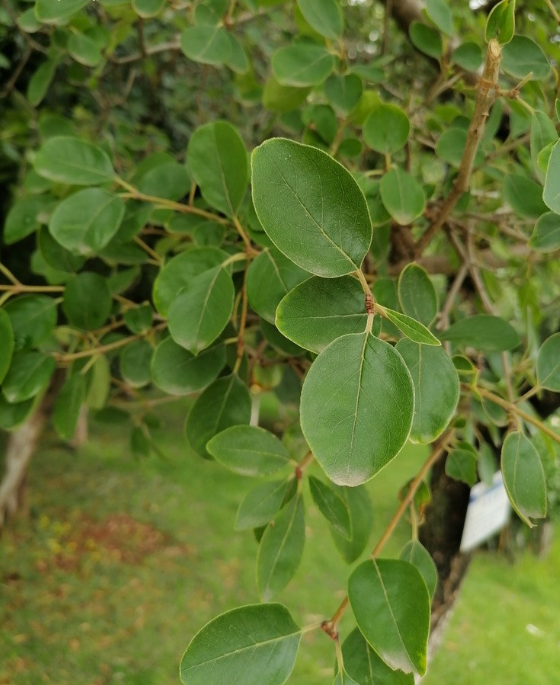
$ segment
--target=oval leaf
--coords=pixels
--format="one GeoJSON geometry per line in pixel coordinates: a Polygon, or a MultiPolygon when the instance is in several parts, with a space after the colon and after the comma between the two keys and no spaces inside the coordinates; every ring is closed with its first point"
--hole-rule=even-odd
{"type": "Polygon", "coordinates": [[[233,426],[217,435],[208,442],[207,451],[218,461],[237,473],[247,476],[266,476],[286,466],[290,460],[290,456],[282,443],[275,435],[264,429],[252,426],[233,426]]]}
{"type": "Polygon", "coordinates": [[[560,333],[556,333],[548,338],[539,349],[537,361],[537,377],[539,385],[555,392],[560,392],[560,333]]]}
{"type": "Polygon", "coordinates": [[[469,346],[489,352],[510,350],[518,346],[520,342],[519,336],[513,327],[506,321],[498,317],[490,315],[477,315],[458,320],[445,331],[440,334],[440,338],[461,346],[469,346]]]}
{"type": "Polygon", "coordinates": [[[433,559],[424,546],[417,540],[411,540],[405,545],[401,551],[399,558],[415,566],[421,574],[427,586],[430,597],[433,597],[438,581],[438,575],[437,568],[433,559]]]}
{"type": "Polygon", "coordinates": [[[173,395],[187,395],[202,390],[211,384],[219,375],[226,363],[226,354],[224,345],[217,345],[202,351],[196,356],[177,344],[169,337],[159,343],[152,358],[151,365],[151,372],[154,384],[166,393],[173,395]]]}
{"type": "Polygon", "coordinates": [[[6,311],[4,309],[0,309],[0,384],[2,383],[10,366],[14,349],[14,336],[10,318],[6,311]]]}
{"type": "Polygon", "coordinates": [[[414,263],[410,263],[400,274],[398,284],[398,295],[400,304],[404,313],[420,322],[426,326],[430,326],[437,314],[438,308],[438,303],[436,291],[425,269],[414,263]]]}
{"type": "Polygon", "coordinates": [[[358,628],[355,628],[348,636],[342,645],[342,651],[345,670],[360,685],[414,685],[414,676],[398,670],[393,670],[387,666],[370,646],[358,628]]]}
{"type": "Polygon", "coordinates": [[[112,164],[106,152],[98,146],[81,139],[69,136],[56,136],[47,140],[37,153],[34,163],[35,169],[39,175],[53,181],[73,185],[96,185],[113,180],[115,176],[112,164]]]}
{"type": "Polygon", "coordinates": [[[423,189],[413,176],[402,170],[395,167],[384,175],[380,183],[381,198],[386,209],[397,223],[404,226],[409,225],[423,213],[425,205],[425,195],[423,189]]]}
{"type": "Polygon", "coordinates": [[[235,526],[236,530],[244,530],[256,528],[263,526],[270,522],[279,510],[285,498],[289,483],[289,479],[288,480],[272,481],[263,483],[250,490],[249,492],[241,503],[237,514],[235,526]]]}
{"type": "Polygon", "coordinates": [[[414,319],[406,315],[396,311],[384,307],[379,309],[384,316],[397,326],[398,329],[411,340],[420,344],[435,346],[440,346],[441,342],[422,324],[414,319]]]}
{"type": "Polygon", "coordinates": [[[520,432],[511,432],[506,438],[502,446],[501,467],[505,485],[511,504],[522,520],[531,528],[534,524],[530,519],[538,519],[546,517],[547,507],[547,499],[545,475],[539,455],[529,438],[520,432]]]}
{"type": "Polygon", "coordinates": [[[350,523],[350,518],[347,504],[333,489],[314,476],[309,476],[309,484],[310,490],[313,500],[323,515],[332,526],[335,529],[346,538],[350,539],[352,533],[350,523]]]}

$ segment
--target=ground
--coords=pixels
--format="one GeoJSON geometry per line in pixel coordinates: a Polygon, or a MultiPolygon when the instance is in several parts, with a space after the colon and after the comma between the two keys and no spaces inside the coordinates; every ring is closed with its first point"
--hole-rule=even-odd
{"type": "MultiPolygon", "coordinates": [[[[121,428],[92,426],[92,440],[77,452],[67,449],[50,433],[46,435],[32,465],[29,486],[30,519],[13,522],[0,540],[0,685],[117,685],[176,685],[181,654],[193,634],[212,617],[236,605],[257,602],[254,565],[256,546],[252,533],[235,533],[232,527],[237,506],[252,483],[188,452],[176,426],[160,439],[165,458],[133,459],[121,428]]],[[[556,541],[548,558],[540,560],[530,553],[519,554],[515,565],[503,555],[480,551],[476,556],[444,642],[425,680],[426,685],[477,685],[548,685],[557,681],[560,658],[560,543],[556,541]]],[[[343,596],[348,569],[337,553],[318,511],[310,503],[306,511],[308,536],[303,562],[294,580],[280,596],[303,626],[330,615],[343,596]]],[[[407,449],[369,485],[376,510],[372,544],[394,512],[396,487],[416,471],[424,456],[416,449],[407,449]]],[[[297,685],[331,685],[334,656],[331,642],[322,632],[306,634],[291,681],[297,685]]],[[[408,536],[407,525],[402,523],[385,553],[396,554],[408,536]]],[[[351,616],[347,616],[341,630],[350,625],[351,616]]]]}

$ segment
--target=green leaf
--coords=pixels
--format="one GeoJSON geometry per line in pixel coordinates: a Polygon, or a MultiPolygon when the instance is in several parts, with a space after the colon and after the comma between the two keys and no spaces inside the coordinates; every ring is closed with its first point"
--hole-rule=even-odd
{"type": "Polygon", "coordinates": [[[190,189],[191,183],[187,170],[183,165],[173,161],[169,163],[161,164],[147,171],[141,178],[138,183],[138,188],[143,194],[150,195],[174,201],[177,201],[184,197],[190,189]]]}
{"type": "Polygon", "coordinates": [[[543,200],[547,207],[557,214],[560,214],[560,141],[553,146],[548,165],[545,181],[543,196],[543,200]]]}
{"type": "Polygon", "coordinates": [[[0,395],[0,429],[8,431],[13,430],[23,423],[30,415],[33,411],[37,403],[38,397],[18,403],[9,403],[1,393],[0,395]]]}
{"type": "Polygon", "coordinates": [[[40,104],[46,95],[56,73],[58,62],[52,59],[47,59],[38,67],[29,81],[26,94],[27,98],[32,105],[36,107],[40,104]]]}
{"type": "Polygon", "coordinates": [[[498,317],[490,315],[476,315],[458,320],[445,331],[440,334],[440,339],[449,341],[454,344],[461,346],[470,346],[488,352],[499,352],[513,349],[520,344],[519,336],[513,327],[506,321],[498,317]]]}
{"type": "Polygon", "coordinates": [[[49,231],[58,243],[74,254],[89,256],[103,249],[111,240],[117,232],[125,213],[125,205],[123,200],[117,195],[101,188],[88,188],[73,194],[57,206],[49,221],[49,231]]]}
{"type": "Polygon", "coordinates": [[[163,8],[165,4],[165,0],[132,0],[132,6],[135,12],[142,18],[150,18],[156,16],[163,8]]]}
{"type": "Polygon", "coordinates": [[[2,383],[10,366],[14,350],[14,335],[9,315],[4,309],[0,309],[0,384],[2,383]]]}
{"type": "Polygon", "coordinates": [[[344,18],[342,10],[337,0],[297,0],[297,4],[303,16],[310,26],[318,33],[328,39],[335,40],[341,37],[344,29],[344,18]]]}
{"type": "Polygon", "coordinates": [[[140,388],[149,384],[151,380],[151,363],[153,352],[153,348],[147,340],[137,340],[128,344],[121,353],[120,358],[120,369],[123,378],[128,385],[134,388],[140,388]]]}
{"type": "Polygon", "coordinates": [[[390,345],[367,333],[342,336],[326,347],[316,359],[306,377],[301,395],[301,424],[304,435],[316,459],[330,479],[338,484],[353,486],[366,482],[375,475],[400,452],[409,435],[412,422],[414,405],[414,390],[410,374],[399,353],[390,345]]]}
{"type": "Polygon", "coordinates": [[[355,74],[348,74],[346,75],[332,75],[326,81],[324,85],[325,93],[330,104],[344,114],[348,114],[358,103],[362,95],[363,89],[362,79],[355,74]]]}
{"type": "Polygon", "coordinates": [[[185,430],[187,439],[194,450],[203,457],[209,456],[206,447],[208,441],[215,435],[232,426],[239,425],[248,425],[251,417],[251,397],[246,385],[235,375],[220,378],[210,385],[197,399],[187,419],[185,430]]]}
{"type": "Polygon", "coordinates": [[[511,432],[506,438],[502,446],[501,467],[505,486],[512,506],[523,521],[530,527],[534,525],[531,519],[538,519],[546,517],[547,507],[547,497],[545,476],[539,454],[530,440],[522,432],[511,432]]]}
{"type": "Polygon", "coordinates": [[[424,546],[418,540],[410,540],[403,548],[399,556],[400,559],[408,562],[416,567],[422,576],[427,586],[430,597],[434,596],[438,580],[438,574],[436,565],[431,556],[424,546]]]}
{"type": "Polygon", "coordinates": [[[279,303],[286,294],[303,281],[309,277],[308,273],[296,265],[275,248],[271,248],[262,252],[257,258],[253,260],[247,272],[246,284],[248,301],[252,309],[267,321],[271,323],[275,323],[276,311],[279,303]]]}
{"type": "Polygon", "coordinates": [[[405,144],[408,138],[410,131],[410,123],[408,118],[404,111],[394,105],[388,104],[380,104],[367,119],[363,128],[363,134],[366,144],[372,149],[383,154],[391,155],[401,149],[405,144]]]}
{"type": "Polygon", "coordinates": [[[380,560],[372,559],[364,562],[357,567],[349,578],[348,595],[359,628],[369,643],[388,666],[409,673],[413,672],[423,675],[426,669],[427,647],[430,619],[430,597],[425,583],[420,573],[412,564],[398,560],[380,560]]]}
{"type": "Polygon", "coordinates": [[[283,507],[273,521],[267,527],[261,540],[257,556],[257,585],[261,600],[265,602],[285,588],[296,572],[302,557],[305,540],[305,527],[303,503],[300,495],[296,495],[283,507]]]}
{"type": "Polygon", "coordinates": [[[335,65],[335,58],[323,47],[314,43],[300,43],[278,49],[272,56],[271,61],[273,74],[279,83],[285,86],[304,87],[317,85],[323,83],[333,70],[335,65]]]}
{"type": "Polygon", "coordinates": [[[421,185],[408,173],[398,168],[394,167],[382,177],[380,186],[381,196],[384,206],[397,223],[404,226],[409,225],[423,213],[425,206],[425,195],[421,185]]]}
{"type": "Polygon", "coordinates": [[[219,266],[228,258],[227,253],[215,247],[202,247],[186,251],[172,258],[162,269],[155,280],[153,290],[153,301],[156,308],[161,315],[166,316],[173,301],[184,288],[191,284],[194,279],[202,274],[219,266]]]}
{"type": "Polygon", "coordinates": [[[228,37],[230,42],[231,54],[226,63],[228,67],[229,67],[238,74],[246,74],[250,69],[250,63],[246,51],[241,43],[232,33],[228,33],[228,37]]]}
{"type": "Polygon", "coordinates": [[[537,110],[532,115],[530,138],[530,147],[533,166],[541,181],[544,175],[540,170],[538,162],[539,154],[548,146],[555,143],[558,139],[555,126],[553,122],[548,115],[541,111],[537,110]]]}
{"type": "Polygon", "coordinates": [[[440,346],[441,342],[422,324],[414,319],[406,315],[396,311],[383,307],[382,312],[383,316],[388,319],[397,326],[402,333],[415,342],[426,345],[440,346]]]}
{"type": "Polygon", "coordinates": [[[173,339],[180,345],[195,355],[209,346],[221,333],[232,316],[235,293],[233,282],[229,273],[220,266],[199,275],[186,286],[173,301],[169,309],[168,317],[169,331],[173,339]]]}
{"type": "Polygon", "coordinates": [[[509,74],[520,79],[530,76],[534,80],[541,80],[546,78],[550,75],[551,71],[550,65],[545,54],[537,43],[525,36],[515,35],[508,44],[504,46],[502,53],[502,68],[509,74]]]}
{"type": "Polygon", "coordinates": [[[560,333],[556,333],[548,338],[541,346],[538,353],[537,362],[537,378],[540,386],[555,392],[560,392],[560,333]]]}
{"type": "Polygon", "coordinates": [[[204,198],[211,206],[231,217],[236,214],[245,195],[249,180],[249,169],[246,149],[243,141],[237,130],[227,122],[217,121],[197,128],[190,139],[187,154],[188,167],[204,198]]]}
{"type": "Polygon", "coordinates": [[[98,274],[90,272],[83,272],[69,280],[65,288],[62,308],[71,325],[84,330],[94,330],[101,327],[110,315],[112,304],[111,293],[106,279],[98,274]]]}
{"type": "Polygon", "coordinates": [[[18,200],[12,207],[8,213],[4,227],[3,238],[4,244],[8,245],[16,242],[39,230],[41,224],[43,223],[41,215],[46,209],[47,203],[45,196],[30,196],[18,200]]]}
{"type": "Polygon", "coordinates": [[[453,20],[451,12],[447,3],[443,0],[426,0],[426,11],[429,18],[439,30],[449,36],[453,35],[454,31],[453,20]]]}
{"type": "Polygon", "coordinates": [[[245,476],[258,477],[265,476],[285,467],[290,462],[290,456],[282,443],[275,435],[264,429],[252,426],[234,426],[219,433],[208,442],[207,451],[219,462],[235,472],[245,476]]]}
{"type": "Polygon", "coordinates": [[[344,670],[338,672],[335,678],[333,685],[359,685],[347,674],[348,673],[344,670]]]}
{"type": "Polygon", "coordinates": [[[144,334],[152,327],[152,310],[149,304],[146,304],[128,309],[124,312],[123,317],[125,323],[131,332],[138,334],[144,334]]]}
{"type": "Polygon", "coordinates": [[[373,523],[373,509],[367,489],[363,486],[351,487],[333,486],[334,491],[341,497],[348,511],[350,523],[350,539],[332,526],[330,532],[336,546],[343,559],[349,564],[354,562],[363,552],[369,541],[373,523]]]}
{"type": "Polygon", "coordinates": [[[38,237],[38,246],[40,253],[48,266],[59,271],[69,273],[75,273],[81,269],[87,259],[82,256],[73,254],[60,245],[53,237],[46,226],[40,229],[38,237]]]}
{"type": "Polygon", "coordinates": [[[86,383],[85,376],[79,373],[75,373],[66,380],[57,396],[54,409],[53,421],[55,429],[62,440],[71,440],[74,436],[82,404],[85,402],[86,390],[86,383]]]}
{"type": "Polygon", "coordinates": [[[60,0],[36,0],[35,9],[35,14],[38,20],[44,23],[57,23],[62,20],[66,20],[72,15],[84,7],[89,4],[89,0],[65,0],[61,3],[60,0]]]}
{"type": "Polygon", "coordinates": [[[227,30],[222,26],[197,25],[188,28],[181,34],[180,43],[181,49],[187,58],[200,63],[218,66],[225,63],[230,59],[232,49],[227,30]]]}
{"type": "Polygon", "coordinates": [[[313,476],[309,476],[309,485],[312,498],[315,503],[323,515],[335,530],[345,537],[350,539],[352,534],[349,511],[346,502],[328,485],[313,476]]]}
{"type": "Polygon", "coordinates": [[[72,33],[68,40],[67,49],[72,58],[81,64],[88,67],[96,67],[101,62],[102,56],[98,46],[94,40],[82,33],[72,33]]]}
{"type": "Polygon", "coordinates": [[[437,60],[441,58],[443,51],[443,44],[441,36],[439,32],[423,23],[418,21],[413,21],[410,26],[409,30],[409,34],[411,41],[416,48],[425,54],[437,60]]]}
{"type": "Polygon", "coordinates": [[[453,363],[443,348],[420,345],[408,340],[402,340],[397,343],[396,349],[401,355],[408,368],[413,380],[415,397],[413,422],[410,437],[411,441],[421,443],[430,443],[438,437],[445,429],[454,415],[459,399],[459,380],[453,363]]]}
{"type": "Polygon", "coordinates": [[[465,483],[472,487],[477,482],[477,463],[476,454],[470,450],[459,448],[453,450],[447,457],[445,467],[446,474],[451,478],[465,483]]]}
{"type": "Polygon", "coordinates": [[[294,288],[281,300],[276,312],[276,324],[282,334],[302,347],[316,353],[320,352],[333,341],[343,335],[365,331],[367,319],[365,309],[363,289],[358,280],[350,275],[335,279],[324,279],[317,277],[312,277],[294,288]]]}
{"type": "Polygon", "coordinates": [[[414,685],[414,676],[399,670],[391,670],[370,646],[358,628],[355,628],[348,636],[342,645],[342,651],[345,670],[360,685],[414,685]]]}
{"type": "Polygon", "coordinates": [[[237,514],[235,526],[235,530],[244,530],[256,528],[266,525],[272,520],[281,507],[286,495],[289,483],[289,480],[279,480],[262,483],[250,490],[241,503],[237,514]]]}
{"type": "Polygon", "coordinates": [[[173,395],[187,395],[201,390],[207,387],[216,380],[226,363],[226,354],[224,345],[217,345],[202,351],[196,356],[177,344],[169,337],[160,342],[156,349],[152,358],[152,375],[154,384],[164,392],[173,395]]]}
{"type": "Polygon", "coordinates": [[[486,25],[485,37],[487,42],[495,38],[500,44],[504,45],[508,43],[513,39],[515,32],[515,0],[503,0],[492,8],[487,20],[486,25]]]}
{"type": "Polygon", "coordinates": [[[57,323],[57,304],[54,298],[43,295],[24,295],[8,301],[4,308],[10,318],[15,344],[17,350],[36,347],[50,337],[57,323]]]}
{"type": "Polygon", "coordinates": [[[481,48],[477,43],[471,42],[464,42],[452,51],[452,61],[462,68],[468,71],[476,71],[482,64],[484,57],[481,48]]]}
{"type": "Polygon", "coordinates": [[[263,104],[265,108],[278,113],[290,112],[296,109],[305,102],[309,93],[312,88],[300,88],[281,85],[271,74],[265,84],[263,92],[263,104]]]}
{"type": "Polygon", "coordinates": [[[547,210],[547,206],[543,201],[542,196],[543,192],[541,186],[525,176],[512,174],[505,177],[503,188],[503,193],[504,199],[518,216],[529,218],[538,218],[547,210]]]}
{"type": "Polygon", "coordinates": [[[5,377],[2,388],[4,396],[9,403],[21,403],[34,397],[45,390],[55,370],[56,364],[53,358],[37,351],[22,351],[14,354],[10,367],[5,377]]]}
{"type": "Polygon", "coordinates": [[[412,317],[426,326],[429,326],[434,320],[437,314],[438,308],[438,304],[437,295],[434,286],[425,269],[415,263],[411,263],[406,266],[399,276],[398,287],[398,296],[401,307],[404,313],[412,317]]]}
{"type": "Polygon", "coordinates": [[[346,169],[327,154],[315,148],[278,138],[267,141],[255,149],[252,159],[253,171],[253,199],[256,212],[264,230],[280,251],[300,267],[319,276],[330,278],[344,275],[357,269],[368,251],[372,236],[372,228],[366,201],[356,182],[346,169]]]}
{"type": "Polygon", "coordinates": [[[293,669],[299,645],[301,633],[287,609],[279,604],[261,604],[240,607],[221,615],[211,621],[197,633],[188,646],[181,660],[180,674],[183,685],[222,685],[242,678],[243,685],[282,685],[289,677],[293,669]]]}
{"type": "Polygon", "coordinates": [[[81,139],[69,136],[55,136],[47,140],[36,154],[34,162],[35,169],[38,174],[52,181],[73,185],[98,185],[113,180],[115,176],[112,164],[106,152],[98,146],[81,139]]]}

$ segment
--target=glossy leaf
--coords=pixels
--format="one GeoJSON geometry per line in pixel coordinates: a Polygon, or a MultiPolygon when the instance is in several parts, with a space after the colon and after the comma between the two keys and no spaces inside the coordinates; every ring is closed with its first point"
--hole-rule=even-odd
{"type": "Polygon", "coordinates": [[[98,185],[113,180],[115,173],[111,162],[106,152],[98,146],[78,138],[67,136],[56,136],[48,139],[39,150],[35,156],[34,165],[38,174],[52,181],[74,185],[98,185]]]}
{"type": "Polygon", "coordinates": [[[216,380],[226,363],[226,354],[224,346],[219,344],[202,351],[196,356],[179,345],[170,336],[160,342],[153,355],[151,363],[151,371],[153,383],[164,392],[173,395],[187,395],[201,390],[207,387],[216,380]]]}
{"type": "Polygon", "coordinates": [[[125,213],[125,205],[123,200],[117,195],[101,188],[88,188],[72,195],[58,205],[49,222],[49,231],[58,243],[74,254],[87,256],[98,252],[108,244],[117,232],[125,213]]]}
{"type": "Polygon", "coordinates": [[[390,345],[367,333],[342,336],[324,349],[313,364],[305,379],[301,399],[301,424],[304,435],[316,459],[330,479],[340,485],[356,486],[369,480],[397,455],[408,438],[412,422],[414,405],[414,390],[410,374],[399,353],[390,345]]]}
{"type": "Polygon", "coordinates": [[[430,325],[436,317],[438,309],[438,303],[436,291],[425,269],[415,263],[411,263],[406,266],[399,276],[398,287],[398,295],[400,304],[404,313],[420,322],[426,326],[430,325]]]}
{"type": "Polygon", "coordinates": [[[267,525],[274,517],[280,509],[285,498],[289,483],[289,480],[276,480],[263,483],[251,489],[241,503],[237,514],[235,526],[236,530],[244,530],[256,528],[267,525]]]}
{"type": "Polygon", "coordinates": [[[183,685],[222,685],[242,676],[244,685],[284,685],[293,669],[300,641],[300,630],[285,607],[279,604],[260,604],[240,607],[219,616],[211,621],[197,633],[188,646],[181,660],[180,674],[183,685]]]}
{"type": "Polygon", "coordinates": [[[384,662],[370,646],[358,628],[355,628],[342,643],[342,651],[345,670],[360,685],[414,685],[414,676],[399,670],[394,670],[387,666],[384,662]]]}
{"type": "Polygon", "coordinates": [[[210,346],[221,333],[229,321],[232,315],[235,292],[231,277],[226,270],[220,266],[199,275],[181,291],[171,304],[168,315],[169,330],[174,341],[195,355],[210,346]]]}
{"type": "Polygon", "coordinates": [[[398,168],[395,167],[383,176],[380,186],[381,196],[384,206],[397,223],[404,226],[409,225],[423,213],[425,205],[425,197],[423,189],[413,176],[398,168]]]}
{"type": "Polygon", "coordinates": [[[350,173],[330,156],[320,150],[284,139],[272,139],[257,147],[253,153],[253,199],[256,212],[265,231],[281,252],[303,269],[320,276],[331,278],[348,274],[359,267],[370,246],[372,234],[371,222],[365,198],[350,173]]]}
{"type": "Polygon", "coordinates": [[[34,397],[45,390],[55,369],[56,364],[53,358],[37,351],[22,351],[14,354],[10,367],[4,379],[2,389],[4,395],[9,403],[21,403],[34,397]]]}
{"type": "Polygon", "coordinates": [[[187,419],[185,428],[186,436],[192,448],[199,454],[205,457],[209,455],[206,449],[207,442],[215,435],[232,426],[249,424],[251,416],[251,398],[246,385],[235,375],[220,378],[205,389],[195,402],[187,419]]]}
{"type": "Polygon", "coordinates": [[[290,460],[290,456],[281,441],[272,433],[262,428],[251,426],[234,426],[219,433],[208,442],[207,451],[220,463],[239,474],[246,476],[265,476],[287,466],[290,460]]]}
{"type": "Polygon", "coordinates": [[[537,377],[539,385],[555,392],[560,392],[560,333],[556,333],[548,338],[541,346],[538,353],[537,364],[537,377]]]}
{"type": "Polygon", "coordinates": [[[372,113],[365,122],[363,129],[364,140],[368,146],[379,153],[391,155],[401,149],[405,144],[408,138],[410,131],[410,123],[406,114],[397,106],[390,104],[380,104],[372,113]]]}
{"type": "Polygon", "coordinates": [[[93,330],[101,327],[110,315],[112,305],[111,293],[106,279],[98,274],[91,272],[82,272],[68,281],[64,293],[62,307],[65,314],[72,325],[82,330],[93,330]]]}
{"type": "Polygon", "coordinates": [[[435,346],[441,346],[440,342],[424,325],[412,318],[404,314],[387,308],[383,308],[383,315],[398,327],[399,330],[411,340],[420,344],[435,346]]]}
{"type": "Polygon", "coordinates": [[[405,545],[401,551],[399,558],[415,566],[422,576],[427,586],[430,597],[434,596],[438,580],[438,574],[436,565],[431,556],[424,546],[418,540],[411,540],[405,545]]]}
{"type": "Polygon", "coordinates": [[[443,348],[420,345],[408,340],[402,340],[397,343],[396,349],[401,355],[412,377],[415,397],[414,406],[414,417],[410,437],[411,442],[430,443],[438,437],[445,429],[454,415],[459,399],[459,379],[453,363],[443,348]]]}
{"type": "Polygon", "coordinates": [[[331,525],[340,533],[350,540],[352,534],[348,507],[344,500],[328,485],[319,479],[309,475],[309,484],[310,490],[313,500],[323,515],[331,525]]]}
{"type": "Polygon", "coordinates": [[[43,295],[24,295],[8,301],[4,307],[10,318],[16,350],[36,347],[49,338],[57,323],[57,304],[54,298],[43,295]]]}
{"type": "Polygon", "coordinates": [[[86,394],[86,383],[85,376],[79,373],[75,373],[66,380],[58,394],[56,399],[53,418],[54,427],[60,437],[64,440],[71,440],[74,436],[76,429],[82,404],[84,403],[86,394]]]}
{"type": "Polygon", "coordinates": [[[301,496],[297,495],[290,500],[280,511],[272,523],[268,525],[261,540],[257,556],[257,584],[260,597],[264,603],[281,591],[293,577],[300,563],[305,543],[305,527],[303,503],[301,496]]]}
{"type": "Polygon", "coordinates": [[[510,350],[518,346],[520,342],[518,334],[510,324],[501,318],[490,315],[477,315],[458,320],[445,331],[440,334],[440,338],[461,346],[469,346],[489,352],[510,350]]]}
{"type": "Polygon", "coordinates": [[[236,129],[228,122],[218,121],[197,128],[190,139],[187,154],[188,167],[204,198],[213,207],[231,217],[235,215],[245,195],[249,179],[249,170],[247,154],[244,142],[236,129]]]}
{"type": "Polygon", "coordinates": [[[303,282],[288,293],[280,303],[276,312],[276,324],[281,333],[300,346],[317,353],[321,352],[325,347],[340,336],[365,330],[367,319],[362,286],[356,278],[348,276],[335,279],[325,279],[314,277],[303,282]]]}
{"type": "Polygon", "coordinates": [[[344,17],[340,6],[338,0],[297,0],[297,4],[304,18],[315,31],[326,38],[333,40],[340,38],[344,28],[344,17]]]}
{"type": "Polygon", "coordinates": [[[4,309],[0,309],[0,384],[2,383],[10,366],[14,350],[14,335],[9,315],[4,309]]]}
{"type": "Polygon", "coordinates": [[[317,85],[323,82],[333,71],[335,64],[334,57],[323,47],[314,43],[300,43],[278,49],[272,56],[271,63],[274,76],[281,85],[296,87],[304,87],[317,85]]]}
{"type": "Polygon", "coordinates": [[[357,567],[350,577],[348,585],[348,596],[359,627],[365,638],[387,665],[394,669],[399,669],[407,673],[413,672],[423,675],[426,669],[427,647],[430,619],[430,597],[425,583],[419,571],[412,564],[398,560],[373,559],[364,562],[357,567]]]}
{"type": "Polygon", "coordinates": [[[547,500],[545,476],[539,455],[530,439],[520,432],[511,432],[506,438],[502,446],[501,467],[505,485],[511,504],[522,520],[531,528],[534,524],[532,519],[545,518],[547,510],[547,500]]]}

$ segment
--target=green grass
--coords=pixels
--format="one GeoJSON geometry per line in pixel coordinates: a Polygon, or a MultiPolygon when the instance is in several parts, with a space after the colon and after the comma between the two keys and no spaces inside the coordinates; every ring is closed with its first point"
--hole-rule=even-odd
{"type": "MultiPolygon", "coordinates": [[[[254,575],[256,544],[251,533],[235,533],[232,526],[238,504],[253,483],[189,453],[177,428],[161,438],[168,459],[132,460],[119,428],[96,430],[89,444],[75,454],[59,446],[52,434],[46,437],[32,465],[30,480],[31,520],[13,523],[0,542],[0,685],[118,685],[170,685],[178,682],[179,657],[193,634],[212,617],[235,606],[258,601],[254,575]]],[[[501,557],[480,555],[472,567],[443,647],[436,659],[426,685],[489,683],[503,685],[553,683],[560,654],[559,584],[560,548],[558,543],[545,563],[527,555],[513,567],[501,557]],[[527,633],[526,624],[537,626],[536,634],[527,633]]],[[[348,569],[338,556],[327,528],[314,506],[307,507],[307,541],[303,562],[294,580],[280,596],[303,626],[330,615],[343,596],[348,569]]],[[[415,473],[424,457],[417,448],[406,450],[369,485],[376,510],[371,544],[380,533],[396,508],[396,489],[415,473]]],[[[291,681],[298,685],[332,683],[333,645],[322,632],[312,632],[305,637],[291,681]]],[[[385,552],[396,554],[409,534],[403,522],[385,552]]],[[[351,616],[346,616],[341,629],[351,626],[351,616]]]]}

